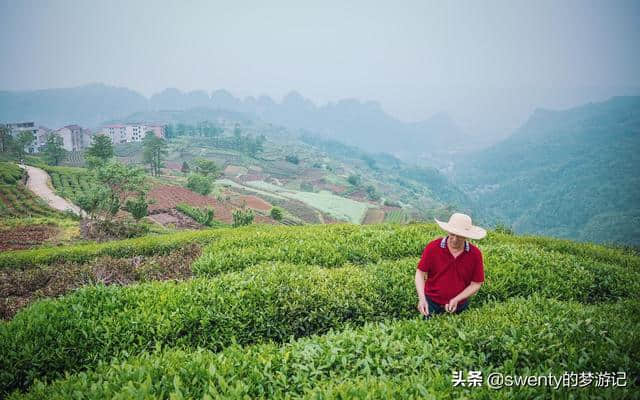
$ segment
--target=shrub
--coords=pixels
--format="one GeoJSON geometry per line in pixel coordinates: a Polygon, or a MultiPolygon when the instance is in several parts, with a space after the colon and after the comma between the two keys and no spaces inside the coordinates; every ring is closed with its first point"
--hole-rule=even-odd
{"type": "Polygon", "coordinates": [[[298,165],[300,161],[297,155],[293,154],[290,154],[285,157],[285,160],[290,163],[298,165]]]}
{"type": "MultiPolygon", "coordinates": [[[[17,314],[11,322],[0,326],[1,364],[10,366],[1,385],[4,389],[20,386],[33,377],[58,377],[65,371],[75,371],[124,354],[132,355],[158,347],[198,346],[217,351],[232,343],[245,344],[270,340],[281,342],[291,338],[326,332],[330,329],[390,318],[407,318],[415,315],[416,293],[412,281],[418,259],[412,257],[397,261],[390,261],[364,267],[350,266],[328,269],[298,265],[259,264],[241,272],[225,274],[213,279],[199,279],[184,283],[156,283],[124,288],[102,287],[85,288],[57,301],[43,301],[17,314]]],[[[539,267],[539,261],[549,259],[543,255],[532,257],[532,251],[515,254],[507,247],[487,254],[487,279],[485,285],[472,300],[472,309],[487,303],[534,295],[588,303],[634,298],[640,289],[639,272],[613,265],[576,264],[574,255],[539,267]]],[[[295,254],[296,248],[288,248],[289,254],[295,254]]]]}
{"type": "Polygon", "coordinates": [[[214,210],[211,208],[207,208],[203,209],[192,207],[186,204],[178,204],[176,207],[177,210],[187,215],[192,218],[197,222],[205,226],[211,227],[215,225],[216,221],[213,220],[214,214],[214,210]]]}
{"type": "Polygon", "coordinates": [[[389,199],[385,199],[383,204],[386,206],[391,207],[395,207],[400,208],[401,206],[401,205],[398,201],[394,201],[389,199]]]}
{"type": "Polygon", "coordinates": [[[263,261],[280,261],[327,266],[339,266],[346,263],[361,264],[377,262],[383,259],[395,259],[408,256],[419,256],[429,240],[439,234],[434,225],[394,227],[382,225],[374,226],[333,225],[327,226],[278,227],[259,228],[228,233],[222,236],[220,240],[204,249],[202,258],[197,260],[193,267],[197,273],[211,276],[219,273],[238,270],[263,261]]]}
{"type": "MultiPolygon", "coordinates": [[[[534,297],[529,299],[514,299],[503,304],[493,304],[455,316],[437,316],[428,321],[414,320],[368,324],[363,327],[297,340],[281,346],[266,344],[248,347],[232,345],[219,354],[205,349],[192,350],[172,349],[151,354],[145,353],[127,360],[101,365],[97,370],[71,376],[48,385],[36,383],[26,398],[75,398],[78,394],[95,399],[120,398],[337,398],[496,398],[547,398],[551,389],[547,387],[507,387],[497,390],[486,387],[453,387],[452,371],[480,370],[485,379],[492,372],[515,375],[561,375],[566,371],[625,371],[631,381],[640,371],[640,340],[638,332],[627,328],[640,324],[638,300],[608,305],[584,307],[578,304],[534,297]]],[[[634,384],[627,382],[627,387],[602,387],[561,388],[555,392],[560,397],[578,397],[633,398],[634,384]]]]}
{"type": "Polygon", "coordinates": [[[273,219],[277,221],[281,221],[283,218],[283,211],[281,208],[277,207],[273,207],[270,211],[270,215],[273,219]]]}
{"type": "Polygon", "coordinates": [[[132,199],[128,199],[125,206],[125,209],[132,214],[133,217],[137,220],[139,220],[147,215],[148,208],[148,204],[145,198],[141,196],[133,200],[132,199]]]}
{"type": "Polygon", "coordinates": [[[210,180],[208,177],[195,173],[189,174],[187,183],[186,187],[191,190],[202,195],[208,195],[212,189],[212,185],[210,180]]]}
{"type": "Polygon", "coordinates": [[[497,224],[496,224],[494,229],[496,232],[508,235],[513,235],[514,233],[513,229],[508,225],[507,224],[499,223],[497,224]]]}
{"type": "Polygon", "coordinates": [[[380,199],[380,196],[377,192],[374,186],[370,185],[368,185],[365,190],[366,190],[367,196],[370,200],[374,200],[375,201],[380,199]]]}
{"type": "Polygon", "coordinates": [[[217,351],[234,342],[245,344],[267,340],[281,341],[314,333],[326,332],[329,328],[342,326],[345,322],[356,323],[384,318],[399,312],[404,317],[411,315],[412,309],[395,310],[380,293],[407,293],[407,287],[400,284],[406,274],[396,272],[389,278],[389,271],[375,270],[369,272],[353,267],[335,270],[285,265],[256,267],[240,273],[226,275],[214,280],[200,279],[178,284],[157,282],[127,287],[87,287],[57,301],[43,300],[20,312],[8,323],[0,325],[0,364],[7,367],[0,376],[0,391],[27,386],[34,377],[59,378],[63,372],[80,370],[117,356],[138,354],[157,346],[201,346],[217,351]]]}
{"type": "Polygon", "coordinates": [[[185,174],[190,172],[190,167],[187,161],[183,161],[183,163],[181,167],[181,172],[185,173],[185,174]]]}
{"type": "Polygon", "coordinates": [[[237,209],[232,212],[233,224],[232,223],[233,228],[238,227],[249,225],[253,222],[254,218],[253,210],[245,210],[237,209]]]}
{"type": "Polygon", "coordinates": [[[12,163],[6,162],[0,162],[0,184],[13,185],[20,181],[23,175],[24,171],[17,165],[12,163]]]}
{"type": "Polygon", "coordinates": [[[15,251],[0,252],[0,268],[26,268],[51,264],[58,262],[86,262],[100,256],[108,255],[116,258],[140,255],[150,255],[165,254],[174,249],[179,248],[189,243],[194,242],[205,244],[217,239],[219,233],[210,231],[185,231],[168,235],[143,237],[97,244],[86,244],[71,246],[15,251]]]}
{"type": "Polygon", "coordinates": [[[347,180],[351,185],[356,186],[360,185],[361,181],[361,179],[360,175],[352,174],[347,179],[347,180]]]}
{"type": "Polygon", "coordinates": [[[86,239],[100,241],[105,241],[117,239],[123,239],[139,237],[143,236],[149,233],[149,228],[147,225],[139,223],[133,223],[126,221],[122,221],[98,220],[100,219],[92,220],[86,219],[82,221],[81,228],[81,234],[86,239]]]}

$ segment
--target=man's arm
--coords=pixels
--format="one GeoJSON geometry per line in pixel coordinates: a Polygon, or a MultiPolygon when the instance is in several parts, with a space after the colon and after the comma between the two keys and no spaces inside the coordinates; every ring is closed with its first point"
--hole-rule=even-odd
{"type": "Polygon", "coordinates": [[[476,294],[484,282],[474,282],[472,281],[465,289],[449,301],[445,306],[445,310],[448,312],[455,312],[457,308],[458,302],[463,299],[468,298],[476,294]]]}
{"type": "Polygon", "coordinates": [[[416,291],[418,296],[419,301],[418,304],[418,308],[419,312],[425,316],[429,316],[429,311],[424,291],[425,283],[425,277],[426,273],[420,269],[416,269],[415,280],[416,291]]]}

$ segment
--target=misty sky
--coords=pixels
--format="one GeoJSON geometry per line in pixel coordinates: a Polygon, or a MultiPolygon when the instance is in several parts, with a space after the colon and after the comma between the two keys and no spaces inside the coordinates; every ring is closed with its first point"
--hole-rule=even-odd
{"type": "Polygon", "coordinates": [[[17,90],[75,86],[95,82],[131,88],[147,96],[168,87],[210,90],[223,88],[238,96],[268,94],[278,101],[288,92],[295,89],[318,104],[345,98],[379,101],[385,110],[402,120],[419,120],[440,111],[450,112],[463,127],[500,125],[500,129],[512,128],[535,106],[564,107],[615,94],[629,94],[640,88],[640,1],[475,1],[471,2],[419,1],[382,2],[362,1],[236,1],[14,1],[0,0],[0,90],[17,90]]]}

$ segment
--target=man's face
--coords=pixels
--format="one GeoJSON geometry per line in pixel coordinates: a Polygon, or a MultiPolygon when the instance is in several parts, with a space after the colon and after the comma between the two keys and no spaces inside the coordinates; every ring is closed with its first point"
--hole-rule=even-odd
{"type": "Polygon", "coordinates": [[[466,239],[467,238],[450,233],[449,234],[449,241],[448,241],[452,249],[459,249],[463,248],[466,239]]]}

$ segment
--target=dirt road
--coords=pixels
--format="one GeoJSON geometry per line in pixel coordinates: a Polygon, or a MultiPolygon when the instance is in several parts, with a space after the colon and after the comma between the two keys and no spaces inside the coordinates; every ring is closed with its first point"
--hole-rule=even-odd
{"type": "Polygon", "coordinates": [[[49,184],[50,178],[47,172],[41,169],[35,167],[23,165],[18,165],[22,168],[26,170],[28,174],[27,187],[29,189],[45,201],[52,208],[62,211],[71,211],[78,215],[84,215],[84,212],[77,206],[70,203],[70,202],[54,193],[49,184]]]}

